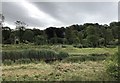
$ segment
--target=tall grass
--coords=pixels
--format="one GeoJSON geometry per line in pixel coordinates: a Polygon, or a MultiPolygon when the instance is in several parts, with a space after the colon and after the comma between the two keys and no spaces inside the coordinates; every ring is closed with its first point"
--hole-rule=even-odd
{"type": "Polygon", "coordinates": [[[6,64],[7,60],[9,61],[16,62],[20,61],[21,62],[22,61],[23,63],[26,59],[27,61],[27,62],[36,60],[37,61],[43,60],[47,62],[57,60],[63,60],[61,59],[65,58],[69,56],[68,53],[62,52],[57,53],[53,51],[45,50],[25,50],[21,51],[3,51],[2,54],[2,58],[3,64],[5,62],[6,64]]]}
{"type": "Polygon", "coordinates": [[[106,59],[108,55],[109,57],[109,54],[104,53],[106,54],[95,54],[81,55],[77,55],[71,56],[63,60],[63,62],[78,62],[91,61],[101,61],[106,59]]]}

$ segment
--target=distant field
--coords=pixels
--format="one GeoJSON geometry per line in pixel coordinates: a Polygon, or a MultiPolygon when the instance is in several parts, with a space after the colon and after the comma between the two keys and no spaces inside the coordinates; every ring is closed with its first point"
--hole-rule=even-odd
{"type": "Polygon", "coordinates": [[[74,55],[79,54],[77,55],[82,54],[99,54],[103,53],[101,54],[106,53],[113,54],[118,51],[118,50],[117,46],[116,48],[76,48],[71,45],[37,45],[39,46],[31,45],[6,45],[2,46],[2,48],[3,52],[5,50],[6,51],[21,50],[31,49],[42,50],[46,49],[45,50],[47,49],[48,50],[52,50],[58,52],[62,52],[60,51],[66,52],[73,55],[76,54],[74,55]]]}

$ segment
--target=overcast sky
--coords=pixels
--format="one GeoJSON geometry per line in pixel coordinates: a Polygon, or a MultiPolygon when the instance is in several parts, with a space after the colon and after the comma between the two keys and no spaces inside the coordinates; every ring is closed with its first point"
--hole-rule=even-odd
{"type": "Polygon", "coordinates": [[[25,23],[29,25],[28,27],[30,28],[34,28],[35,27],[40,29],[44,29],[49,27],[52,26],[60,27],[64,26],[68,26],[74,24],[92,23],[107,24],[108,24],[113,21],[117,21],[118,19],[118,3],[116,2],[29,2],[26,0],[23,1],[25,2],[3,2],[2,5],[2,13],[4,14],[5,18],[5,24],[11,27],[11,28],[15,28],[15,24],[13,23],[17,20],[20,20],[25,22],[25,23]]]}

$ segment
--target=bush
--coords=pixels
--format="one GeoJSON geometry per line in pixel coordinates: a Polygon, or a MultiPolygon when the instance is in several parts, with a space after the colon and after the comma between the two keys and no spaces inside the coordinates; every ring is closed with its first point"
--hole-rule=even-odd
{"type": "Polygon", "coordinates": [[[119,77],[120,73],[120,66],[118,64],[120,63],[118,61],[120,53],[117,53],[113,55],[109,57],[109,58],[106,63],[107,65],[107,71],[111,77],[112,77],[117,80],[120,80],[120,75],[119,77]]]}
{"type": "Polygon", "coordinates": [[[63,45],[62,44],[62,48],[67,48],[67,46],[63,45]]]}
{"type": "Polygon", "coordinates": [[[19,59],[15,61],[15,63],[20,64],[26,64],[31,62],[30,59],[19,59]]]}
{"type": "Polygon", "coordinates": [[[39,36],[35,36],[35,43],[34,41],[35,45],[42,45],[47,43],[46,40],[47,39],[43,36],[37,35],[39,36]]]}
{"type": "Polygon", "coordinates": [[[9,60],[6,60],[2,63],[5,65],[9,65],[13,64],[13,61],[9,60]]]}
{"type": "Polygon", "coordinates": [[[61,60],[69,56],[68,53],[61,52],[59,53],[55,53],[54,51],[44,50],[25,50],[21,51],[3,51],[2,56],[3,63],[5,62],[3,61],[10,60],[17,63],[29,63],[31,60],[31,62],[36,60],[37,61],[43,60],[48,62],[51,61],[57,60],[61,60]]]}
{"type": "Polygon", "coordinates": [[[63,61],[68,62],[77,62],[81,61],[79,62],[90,61],[96,61],[105,60],[106,59],[106,55],[104,54],[90,54],[88,55],[83,55],[75,56],[75,55],[67,58],[64,60],[62,61],[65,62],[63,61]]]}
{"type": "Polygon", "coordinates": [[[103,54],[89,54],[92,56],[102,56],[100,57],[104,56],[107,57],[105,56],[110,56],[110,54],[109,53],[105,53],[103,54]]]}
{"type": "Polygon", "coordinates": [[[69,56],[69,54],[65,52],[60,52],[58,55],[58,60],[60,60],[64,59],[69,56]]]}
{"type": "Polygon", "coordinates": [[[113,45],[106,45],[107,48],[115,48],[117,46],[113,45]]]}
{"type": "Polygon", "coordinates": [[[72,47],[81,48],[84,46],[81,44],[77,44],[79,45],[75,45],[72,47]]]}

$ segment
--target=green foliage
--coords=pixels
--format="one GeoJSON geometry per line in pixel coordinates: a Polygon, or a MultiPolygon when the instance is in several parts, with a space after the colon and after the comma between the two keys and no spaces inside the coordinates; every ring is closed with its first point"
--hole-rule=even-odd
{"type": "Polygon", "coordinates": [[[98,38],[97,28],[93,26],[89,25],[91,26],[88,26],[86,31],[87,35],[87,37],[86,38],[89,45],[89,47],[97,47],[98,46],[98,42],[99,36],[98,38]]]}
{"type": "Polygon", "coordinates": [[[33,62],[34,60],[37,61],[43,60],[47,62],[51,61],[60,60],[61,60],[69,56],[68,53],[63,52],[57,53],[53,52],[55,51],[43,50],[25,50],[21,51],[3,51],[2,54],[2,59],[4,64],[4,60],[6,64],[6,60],[10,60],[18,63],[29,63],[30,61],[33,62]]]}
{"type": "Polygon", "coordinates": [[[31,60],[30,59],[26,59],[22,58],[22,59],[15,60],[15,63],[18,64],[26,64],[31,63],[31,60]]]}
{"type": "Polygon", "coordinates": [[[86,23],[82,25],[72,25],[65,28],[63,27],[59,28],[53,27],[46,28],[45,30],[33,29],[26,29],[26,25],[25,23],[20,21],[16,21],[16,30],[11,30],[10,27],[2,27],[2,32],[3,37],[2,38],[3,44],[14,44],[14,42],[17,38],[18,39],[20,43],[26,43],[24,44],[33,43],[37,45],[50,44],[82,44],[82,47],[106,47],[107,45],[111,45],[116,46],[118,43],[116,41],[118,38],[118,29],[119,25],[118,22],[113,22],[109,24],[111,25],[100,25],[97,23],[86,23]]]}
{"type": "Polygon", "coordinates": [[[118,33],[119,29],[118,31],[119,27],[119,26],[117,22],[112,22],[111,21],[110,26],[112,30],[113,35],[115,39],[118,39],[118,33]]]}
{"type": "Polygon", "coordinates": [[[46,44],[46,38],[43,36],[42,36],[39,35],[35,37],[35,44],[37,45],[41,45],[46,44]]]}
{"type": "Polygon", "coordinates": [[[111,29],[107,29],[106,31],[106,35],[105,39],[107,44],[114,39],[113,37],[112,30],[111,29]]]}
{"type": "Polygon", "coordinates": [[[77,55],[71,56],[63,60],[63,62],[78,62],[91,61],[101,61],[106,59],[106,56],[109,56],[109,54],[91,54],[87,55],[77,55]]]}
{"type": "Polygon", "coordinates": [[[12,65],[13,63],[13,61],[12,61],[8,59],[9,60],[4,60],[4,65],[12,65]]]}
{"type": "Polygon", "coordinates": [[[51,44],[63,44],[64,43],[64,39],[63,38],[53,37],[55,38],[51,38],[50,41],[51,44]]]}
{"type": "Polygon", "coordinates": [[[107,71],[111,77],[115,78],[116,80],[120,80],[120,66],[118,61],[119,59],[120,53],[118,52],[113,55],[109,57],[109,58],[106,62],[107,67],[107,71]]]}
{"type": "Polygon", "coordinates": [[[98,45],[98,37],[94,35],[90,35],[88,36],[87,37],[87,42],[89,43],[89,47],[97,47],[98,45]]]}
{"type": "Polygon", "coordinates": [[[87,35],[93,35],[97,34],[96,31],[96,27],[95,27],[91,25],[87,27],[86,31],[87,35]]]}
{"type": "Polygon", "coordinates": [[[79,45],[74,45],[74,47],[78,48],[82,48],[84,46],[81,44],[77,44],[79,45]]]}
{"type": "Polygon", "coordinates": [[[7,44],[11,44],[10,38],[11,30],[9,27],[2,27],[2,43],[7,44]]]}
{"type": "Polygon", "coordinates": [[[81,34],[77,33],[79,32],[75,30],[74,31],[73,26],[69,26],[71,27],[67,27],[66,30],[65,35],[66,33],[65,37],[67,40],[67,44],[78,44],[79,43],[81,39],[79,39],[81,34]]]}
{"type": "Polygon", "coordinates": [[[69,57],[69,54],[65,52],[60,52],[58,55],[58,59],[61,60],[67,58],[65,57],[69,57]]]}
{"type": "Polygon", "coordinates": [[[99,38],[98,42],[100,46],[104,46],[105,44],[105,39],[103,38],[99,38]]]}
{"type": "Polygon", "coordinates": [[[30,42],[34,41],[33,40],[33,37],[34,35],[32,31],[30,30],[25,30],[24,34],[23,35],[23,40],[26,41],[26,40],[30,42]]]}
{"type": "Polygon", "coordinates": [[[16,34],[12,33],[11,32],[10,37],[11,44],[14,44],[15,42],[15,35],[16,34]]]}

